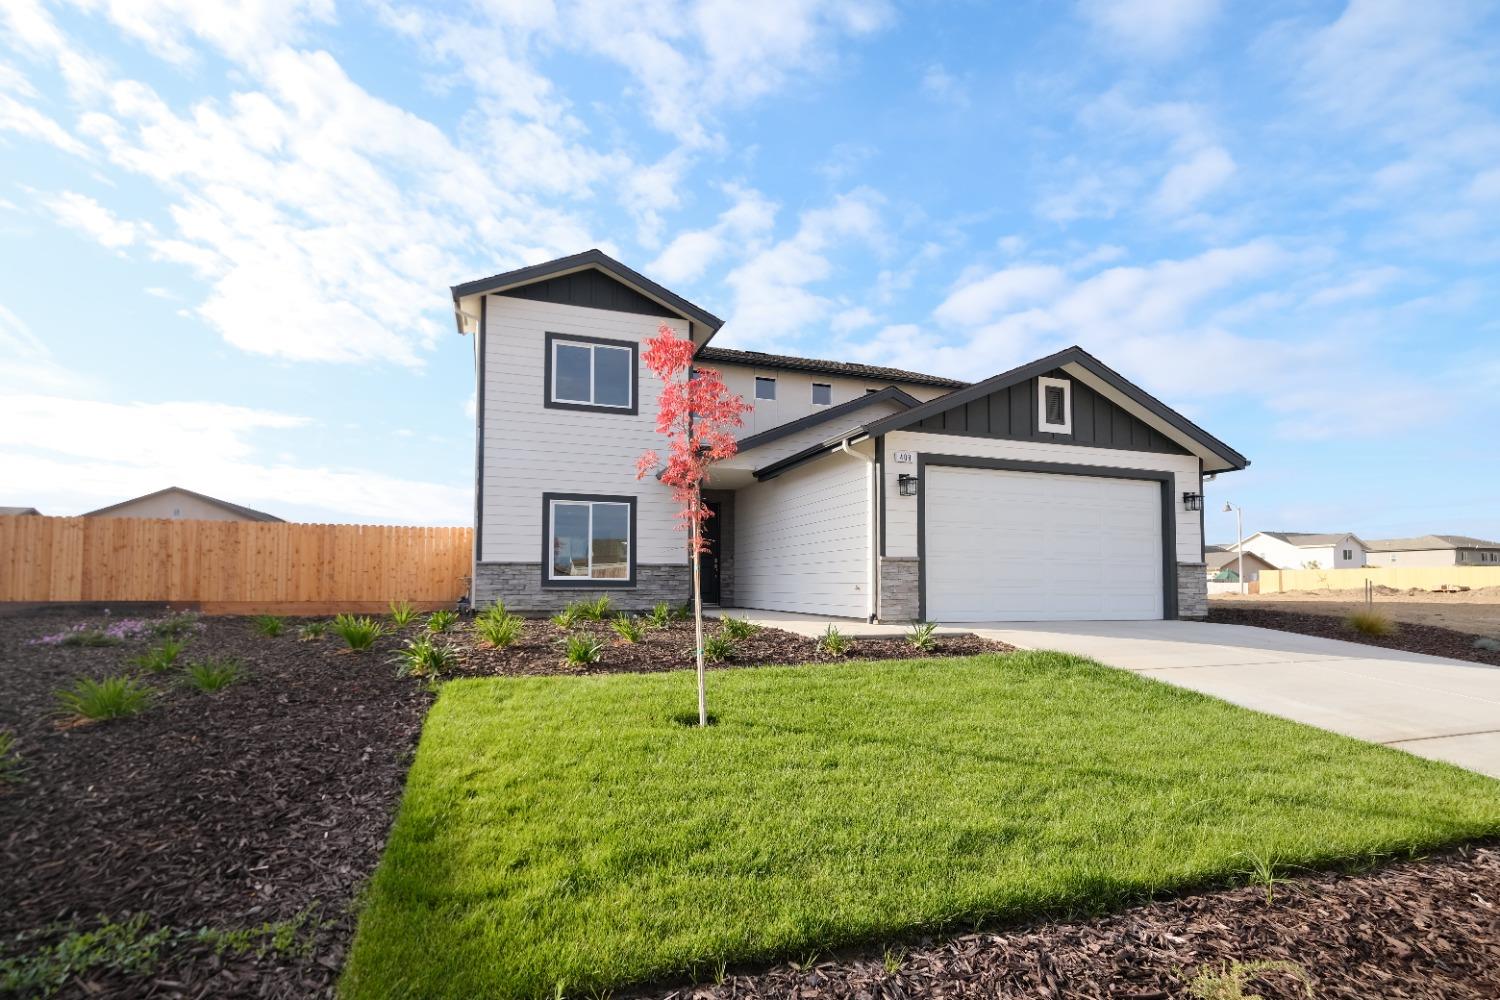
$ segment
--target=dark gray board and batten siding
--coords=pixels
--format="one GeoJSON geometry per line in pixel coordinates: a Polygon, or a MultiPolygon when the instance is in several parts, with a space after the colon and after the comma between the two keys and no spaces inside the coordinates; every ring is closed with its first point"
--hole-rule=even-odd
{"type": "Polygon", "coordinates": [[[1036,378],[996,391],[926,418],[906,429],[914,431],[1067,444],[1125,450],[1184,455],[1190,452],[1064,371],[1054,370],[1042,376],[1067,380],[1071,383],[1072,433],[1066,434],[1038,430],[1038,382],[1036,378]]]}
{"type": "Polygon", "coordinates": [[[558,304],[662,317],[675,318],[679,315],[674,311],[595,269],[591,268],[494,293],[499,295],[558,304]]]}

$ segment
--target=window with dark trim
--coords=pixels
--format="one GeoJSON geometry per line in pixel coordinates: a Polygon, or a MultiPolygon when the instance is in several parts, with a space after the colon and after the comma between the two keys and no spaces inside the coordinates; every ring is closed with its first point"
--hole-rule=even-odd
{"type": "Polygon", "coordinates": [[[773,377],[756,377],[755,382],[755,398],[759,399],[772,400],[776,400],[776,379],[773,377]]]}
{"type": "Polygon", "coordinates": [[[637,413],[638,345],[632,342],[569,335],[548,332],[545,339],[544,386],[544,404],[550,408],[584,410],[598,412],[637,413]]]}
{"type": "Polygon", "coordinates": [[[605,587],[632,586],[635,581],[635,498],[626,496],[598,496],[575,494],[548,493],[543,496],[543,585],[548,586],[574,586],[605,587]]]}
{"type": "Polygon", "coordinates": [[[1342,558],[1347,561],[1351,561],[1353,559],[1353,555],[1352,550],[1344,548],[1342,558]]]}
{"type": "Polygon", "coordinates": [[[814,405],[831,405],[832,399],[831,384],[814,382],[812,385],[812,391],[811,400],[814,405]]]}

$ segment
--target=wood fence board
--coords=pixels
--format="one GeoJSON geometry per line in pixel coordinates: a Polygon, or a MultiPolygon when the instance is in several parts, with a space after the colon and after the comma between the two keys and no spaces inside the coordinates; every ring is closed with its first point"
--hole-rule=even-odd
{"type": "Polygon", "coordinates": [[[472,553],[472,529],[366,525],[310,524],[110,518],[62,518],[29,516],[0,518],[0,601],[176,602],[235,609],[356,606],[368,609],[404,599],[420,606],[445,606],[463,595],[472,553]]]}

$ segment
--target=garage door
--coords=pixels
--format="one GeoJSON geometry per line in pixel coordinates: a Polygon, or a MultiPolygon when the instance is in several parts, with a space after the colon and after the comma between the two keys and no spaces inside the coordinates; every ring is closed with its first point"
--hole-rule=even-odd
{"type": "Polygon", "coordinates": [[[1054,474],[927,466],[925,490],[926,617],[935,621],[1013,621],[1158,619],[1163,617],[1163,548],[1159,482],[1054,474]]]}

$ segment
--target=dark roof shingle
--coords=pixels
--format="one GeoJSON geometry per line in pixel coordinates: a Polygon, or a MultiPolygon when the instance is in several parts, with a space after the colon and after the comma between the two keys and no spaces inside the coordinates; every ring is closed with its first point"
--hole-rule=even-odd
{"type": "Polygon", "coordinates": [[[696,360],[705,364],[721,363],[801,371],[947,388],[960,388],[970,384],[963,381],[887,367],[829,360],[804,358],[753,351],[711,347],[703,347],[696,355],[696,360]]]}

